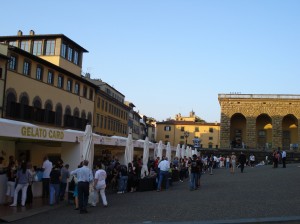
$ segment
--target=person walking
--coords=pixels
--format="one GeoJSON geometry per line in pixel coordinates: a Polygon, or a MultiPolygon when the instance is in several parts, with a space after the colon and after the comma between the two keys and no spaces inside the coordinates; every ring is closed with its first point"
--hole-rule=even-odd
{"type": "Polygon", "coordinates": [[[232,154],[230,158],[231,166],[230,171],[233,175],[234,174],[236,165],[236,156],[234,152],[232,152],[232,154]]]}
{"type": "Polygon", "coordinates": [[[61,174],[59,164],[55,164],[51,172],[50,173],[50,197],[49,204],[52,205],[57,204],[59,203],[60,187],[61,174]]]}
{"type": "Polygon", "coordinates": [[[283,164],[282,168],[286,168],[286,152],[284,148],[281,155],[282,160],[282,164],[283,164]]]}
{"type": "Polygon", "coordinates": [[[60,200],[63,201],[64,199],[67,185],[68,179],[70,176],[70,171],[68,170],[69,168],[69,164],[66,164],[66,165],[62,167],[60,171],[61,173],[60,191],[60,200]]]}
{"type": "Polygon", "coordinates": [[[128,170],[126,165],[120,165],[119,168],[119,187],[118,185],[119,191],[116,193],[121,194],[125,193],[127,192],[128,176],[128,170]]]}
{"type": "Polygon", "coordinates": [[[254,154],[251,154],[249,158],[250,162],[250,165],[253,169],[255,162],[255,158],[254,154]]]}
{"type": "Polygon", "coordinates": [[[17,186],[14,192],[14,197],[13,204],[9,205],[12,207],[13,207],[17,206],[18,194],[21,189],[22,191],[22,197],[21,204],[24,208],[25,204],[27,195],[27,189],[29,184],[30,176],[30,172],[27,168],[27,165],[24,161],[21,165],[21,167],[17,172],[16,181],[17,179],[17,186]]]}
{"type": "Polygon", "coordinates": [[[16,179],[17,168],[15,162],[13,161],[11,162],[10,162],[7,168],[7,186],[6,197],[6,201],[7,205],[13,203],[14,191],[15,191],[16,179]]]}
{"type": "Polygon", "coordinates": [[[240,162],[241,173],[245,172],[244,171],[244,167],[246,162],[246,156],[242,151],[241,154],[239,156],[239,164],[240,162]]]}
{"type": "Polygon", "coordinates": [[[47,155],[44,158],[43,164],[42,167],[43,172],[42,181],[42,196],[43,198],[47,198],[49,197],[50,189],[49,191],[50,185],[50,173],[52,170],[52,162],[50,162],[47,155]]]}
{"type": "Polygon", "coordinates": [[[77,175],[76,176],[78,180],[78,194],[79,206],[79,210],[80,214],[87,213],[87,207],[89,195],[89,183],[93,181],[93,176],[92,171],[88,166],[89,161],[88,160],[84,160],[83,162],[83,166],[80,168],[79,168],[76,169],[69,174],[73,175],[77,175]]]}
{"type": "Polygon", "coordinates": [[[170,164],[167,157],[165,157],[158,165],[159,170],[160,168],[159,175],[159,179],[157,187],[157,192],[161,191],[161,185],[164,179],[166,180],[166,190],[168,189],[169,185],[169,178],[168,180],[169,174],[170,164]]]}
{"type": "Polygon", "coordinates": [[[197,155],[194,154],[192,160],[189,161],[189,166],[191,167],[190,182],[189,187],[191,191],[197,189],[197,185],[199,169],[197,158],[197,155]]]}
{"type": "Polygon", "coordinates": [[[105,170],[101,168],[103,167],[102,166],[101,162],[99,162],[96,167],[97,167],[97,171],[95,172],[94,183],[94,190],[98,192],[100,192],[100,194],[102,201],[104,207],[107,207],[108,205],[105,193],[106,186],[106,182],[107,174],[105,170]]]}
{"type": "Polygon", "coordinates": [[[212,154],[208,159],[208,171],[210,175],[213,175],[213,170],[214,162],[214,158],[212,154]]]}
{"type": "Polygon", "coordinates": [[[226,160],[226,168],[230,168],[230,159],[229,155],[227,155],[226,160]]]}

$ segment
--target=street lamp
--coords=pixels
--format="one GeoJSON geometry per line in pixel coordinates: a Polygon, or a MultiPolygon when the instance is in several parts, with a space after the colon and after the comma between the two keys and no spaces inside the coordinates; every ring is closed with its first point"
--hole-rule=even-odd
{"type": "Polygon", "coordinates": [[[185,140],[186,138],[185,145],[187,148],[187,138],[189,137],[189,133],[190,132],[186,131],[184,133],[185,140]]]}

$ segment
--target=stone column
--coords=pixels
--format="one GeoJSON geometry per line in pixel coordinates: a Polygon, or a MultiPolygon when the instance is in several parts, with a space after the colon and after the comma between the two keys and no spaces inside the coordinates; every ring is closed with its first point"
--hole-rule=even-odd
{"type": "Polygon", "coordinates": [[[256,136],[256,117],[247,117],[246,120],[246,141],[245,141],[247,148],[254,149],[257,147],[256,136]]]}
{"type": "Polygon", "coordinates": [[[282,150],[282,117],[277,115],[272,117],[272,148],[277,150],[279,146],[282,150]]]}
{"type": "Polygon", "coordinates": [[[298,131],[298,136],[297,141],[298,147],[297,151],[299,151],[300,149],[300,129],[299,125],[300,123],[300,119],[298,119],[297,130],[298,130],[297,133],[298,131]]]}
{"type": "Polygon", "coordinates": [[[220,131],[220,148],[225,149],[229,149],[230,147],[230,118],[226,115],[223,113],[221,114],[220,131]]]}

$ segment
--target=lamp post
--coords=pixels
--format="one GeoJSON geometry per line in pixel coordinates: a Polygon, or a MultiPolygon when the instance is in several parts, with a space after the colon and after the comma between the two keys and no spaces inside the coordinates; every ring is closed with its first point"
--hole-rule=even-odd
{"type": "Polygon", "coordinates": [[[184,133],[185,140],[186,138],[185,145],[187,148],[187,138],[189,137],[189,133],[190,132],[186,131],[184,133]]]}

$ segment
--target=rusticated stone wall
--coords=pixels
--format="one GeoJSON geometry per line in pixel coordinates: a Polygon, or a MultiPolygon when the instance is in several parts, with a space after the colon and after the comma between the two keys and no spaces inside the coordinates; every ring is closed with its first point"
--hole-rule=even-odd
{"type": "MultiPolygon", "coordinates": [[[[285,116],[292,115],[296,118],[297,127],[300,119],[300,95],[286,95],[256,94],[219,94],[219,102],[221,107],[220,136],[220,147],[226,149],[230,148],[231,138],[230,140],[231,120],[232,116],[236,114],[242,114],[246,119],[246,135],[245,144],[250,148],[256,148],[256,121],[257,117],[264,114],[269,116],[272,120],[272,148],[277,149],[278,147],[282,147],[282,121],[285,116]]],[[[296,143],[300,145],[300,140],[299,139],[300,133],[299,128],[297,128],[298,138],[296,143]]]]}

